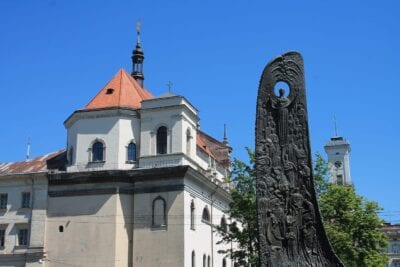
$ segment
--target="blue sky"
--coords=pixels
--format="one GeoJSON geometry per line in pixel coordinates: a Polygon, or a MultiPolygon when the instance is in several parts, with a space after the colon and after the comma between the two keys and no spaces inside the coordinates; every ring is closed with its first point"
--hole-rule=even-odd
{"type": "Polygon", "coordinates": [[[357,191],[368,199],[378,201],[384,208],[383,218],[400,224],[400,206],[397,193],[400,187],[400,177],[397,167],[400,152],[398,111],[400,60],[399,46],[400,2],[396,1],[201,1],[66,1],[51,0],[23,1],[1,0],[0,5],[2,12],[0,19],[0,109],[1,113],[0,162],[24,160],[27,140],[32,139],[31,154],[36,156],[63,148],[66,143],[66,132],[62,123],[73,111],[84,106],[121,67],[131,71],[130,55],[135,43],[135,23],[140,16],[142,23],[142,42],[145,54],[145,85],[155,96],[167,91],[166,82],[173,81],[173,92],[186,96],[200,111],[201,129],[218,138],[222,138],[224,122],[228,125],[228,134],[234,157],[246,159],[245,146],[254,147],[255,102],[259,79],[265,64],[272,58],[289,50],[296,50],[302,53],[305,60],[306,81],[312,149],[323,153],[323,145],[334,133],[332,115],[336,114],[339,133],[351,142],[351,172],[357,191]]]}

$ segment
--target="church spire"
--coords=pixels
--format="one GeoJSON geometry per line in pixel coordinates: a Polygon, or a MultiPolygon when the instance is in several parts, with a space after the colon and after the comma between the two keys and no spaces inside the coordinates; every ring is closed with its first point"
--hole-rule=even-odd
{"type": "Polygon", "coordinates": [[[132,57],[133,69],[131,75],[139,84],[142,88],[143,87],[144,77],[143,72],[143,68],[144,54],[142,49],[141,46],[140,40],[141,24],[140,20],[138,20],[136,28],[137,32],[137,39],[136,46],[132,53],[132,57]]]}

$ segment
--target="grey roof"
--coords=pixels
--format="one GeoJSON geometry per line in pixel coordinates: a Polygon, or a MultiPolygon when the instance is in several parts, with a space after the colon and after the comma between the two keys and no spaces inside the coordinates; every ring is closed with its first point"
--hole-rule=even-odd
{"type": "Polygon", "coordinates": [[[338,136],[335,136],[331,138],[325,145],[326,146],[335,146],[346,145],[350,145],[350,144],[347,140],[342,137],[338,136]]]}

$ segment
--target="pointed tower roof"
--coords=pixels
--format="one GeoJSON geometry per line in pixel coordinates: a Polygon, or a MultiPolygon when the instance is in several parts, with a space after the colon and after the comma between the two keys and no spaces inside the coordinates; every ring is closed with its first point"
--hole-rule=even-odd
{"type": "Polygon", "coordinates": [[[136,109],[141,107],[141,101],[153,98],[153,95],[148,91],[140,86],[137,81],[130,76],[125,70],[121,68],[116,74],[85,107],[83,110],[98,109],[116,107],[125,107],[132,108],[136,109]]]}

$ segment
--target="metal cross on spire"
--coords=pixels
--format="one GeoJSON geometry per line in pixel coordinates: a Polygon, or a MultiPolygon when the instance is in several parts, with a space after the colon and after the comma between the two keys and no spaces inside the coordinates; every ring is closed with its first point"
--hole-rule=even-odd
{"type": "Polygon", "coordinates": [[[168,81],[166,85],[168,87],[168,91],[171,92],[171,87],[172,89],[173,83],[170,81],[168,81]]]}
{"type": "Polygon", "coordinates": [[[140,38],[141,26],[141,22],[140,18],[139,18],[136,25],[137,37],[137,44],[140,44],[140,38]]]}

